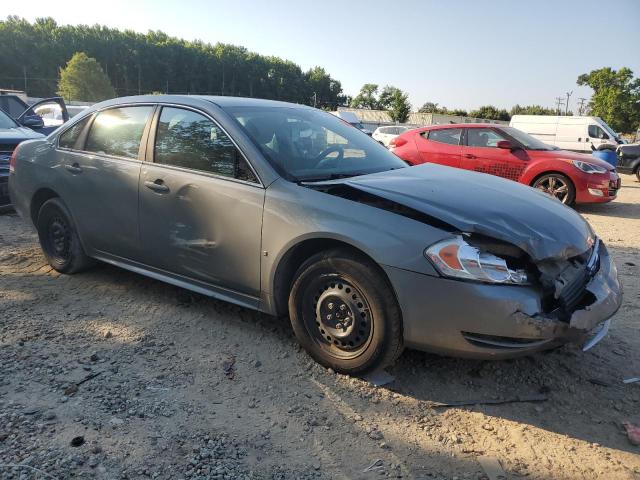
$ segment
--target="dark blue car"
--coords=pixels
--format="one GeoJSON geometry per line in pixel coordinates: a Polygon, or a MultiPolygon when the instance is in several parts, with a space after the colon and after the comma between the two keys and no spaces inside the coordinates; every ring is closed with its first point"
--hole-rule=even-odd
{"type": "Polygon", "coordinates": [[[10,201],[8,191],[9,164],[11,156],[17,145],[22,141],[44,137],[44,135],[28,128],[20,125],[8,115],[4,111],[0,110],[0,211],[6,210],[10,205],[10,201]]]}

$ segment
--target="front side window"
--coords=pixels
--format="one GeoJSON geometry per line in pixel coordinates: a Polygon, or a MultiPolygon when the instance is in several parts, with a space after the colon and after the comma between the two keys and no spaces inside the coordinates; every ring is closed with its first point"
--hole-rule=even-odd
{"type": "Polygon", "coordinates": [[[507,139],[492,129],[484,128],[469,128],[467,131],[467,146],[471,147],[492,148],[497,148],[497,142],[507,139]]]}
{"type": "Polygon", "coordinates": [[[258,182],[246,161],[229,137],[210,119],[199,113],[184,109],[169,107],[164,107],[159,118],[155,142],[155,163],[170,165],[206,172],[252,182],[258,182]]]}
{"type": "Polygon", "coordinates": [[[456,128],[449,128],[445,129],[441,129],[433,130],[428,131],[427,139],[435,142],[448,144],[453,145],[459,145],[462,133],[462,129],[456,128]]]}
{"type": "Polygon", "coordinates": [[[596,125],[589,125],[588,129],[589,137],[593,138],[602,139],[608,139],[609,137],[605,132],[603,129],[596,125]]]}
{"type": "Polygon", "coordinates": [[[141,140],[145,126],[153,110],[153,106],[136,106],[107,109],[99,113],[93,123],[88,135],[85,150],[91,152],[133,159],[137,159],[141,140]]]}
{"type": "Polygon", "coordinates": [[[33,109],[34,114],[40,116],[43,120],[45,127],[58,126],[62,125],[64,122],[63,113],[61,105],[56,102],[51,102],[45,103],[39,105],[33,109]]]}
{"type": "Polygon", "coordinates": [[[406,167],[405,163],[379,143],[333,115],[312,109],[297,107],[230,106],[224,108],[240,125],[266,158],[284,177],[294,181],[317,181],[334,178],[348,177],[406,167]]]}
{"type": "Polygon", "coordinates": [[[91,117],[90,114],[88,117],[80,121],[67,130],[60,136],[59,141],[59,147],[61,148],[74,149],[78,148],[77,142],[82,132],[91,117]]]}

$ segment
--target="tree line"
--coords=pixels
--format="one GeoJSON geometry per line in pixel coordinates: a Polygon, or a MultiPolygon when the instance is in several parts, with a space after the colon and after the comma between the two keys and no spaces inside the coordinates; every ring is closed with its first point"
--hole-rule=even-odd
{"type": "Polygon", "coordinates": [[[41,18],[32,23],[15,15],[0,21],[0,84],[7,88],[23,89],[26,82],[29,96],[42,97],[55,94],[58,89],[59,70],[79,51],[96,60],[108,78],[118,96],[158,92],[246,96],[289,101],[333,109],[347,101],[340,82],[332,77],[320,66],[304,71],[296,63],[273,56],[265,56],[249,51],[244,47],[220,43],[212,44],[199,41],[189,41],[172,37],[160,31],[150,31],[144,34],[128,30],[123,31],[99,25],[58,25],[53,18],[41,18]]]}

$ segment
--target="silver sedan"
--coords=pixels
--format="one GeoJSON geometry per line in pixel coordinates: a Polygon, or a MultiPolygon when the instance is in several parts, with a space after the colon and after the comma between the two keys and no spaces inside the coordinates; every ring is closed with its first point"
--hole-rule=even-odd
{"type": "Polygon", "coordinates": [[[502,358],[554,347],[569,341],[582,342],[589,348],[603,336],[623,297],[616,270],[605,246],[579,214],[539,191],[497,177],[428,164],[411,168],[368,136],[330,114],[304,106],[263,100],[226,97],[142,96],[108,100],[85,111],[46,138],[23,143],[13,152],[9,191],[19,213],[36,227],[45,256],[56,270],[71,275],[99,260],[211,296],[274,315],[288,315],[300,344],[321,364],[347,374],[359,374],[391,364],[406,346],[445,354],[483,358],[502,358]]]}

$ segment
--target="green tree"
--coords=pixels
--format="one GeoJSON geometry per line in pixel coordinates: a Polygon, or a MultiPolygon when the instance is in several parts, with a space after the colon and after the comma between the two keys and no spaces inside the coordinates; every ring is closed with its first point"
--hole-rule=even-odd
{"type": "Polygon", "coordinates": [[[354,97],[350,103],[351,108],[378,109],[379,107],[379,102],[377,96],[379,86],[376,84],[370,84],[368,83],[363,85],[358,94],[354,97]]]}
{"type": "Polygon", "coordinates": [[[448,109],[445,107],[440,107],[437,103],[431,102],[425,102],[419,110],[418,109],[419,113],[428,113],[445,114],[449,113],[448,109]]]}
{"type": "Polygon", "coordinates": [[[411,105],[408,100],[408,95],[400,90],[396,88],[393,92],[388,109],[390,117],[396,122],[402,123],[406,122],[409,116],[411,109],[411,105]]]}
{"type": "Polygon", "coordinates": [[[606,67],[579,76],[576,84],[590,86],[594,92],[589,104],[592,115],[600,117],[617,132],[634,132],[640,122],[640,79],[634,78],[632,70],[626,67],[616,70],[606,67]]]}
{"type": "Polygon", "coordinates": [[[450,115],[463,116],[465,117],[469,115],[467,111],[463,109],[454,109],[447,112],[450,115]]]}
{"type": "Polygon", "coordinates": [[[511,108],[510,113],[511,116],[519,114],[524,115],[557,115],[556,110],[538,105],[520,106],[518,103],[511,108]]]}
{"type": "Polygon", "coordinates": [[[83,52],[77,52],[71,58],[65,67],[60,69],[60,79],[58,83],[58,94],[62,96],[65,100],[91,101],[96,102],[115,97],[115,91],[112,86],[109,79],[105,74],[102,68],[94,58],[89,57],[83,52]]]}
{"type": "Polygon", "coordinates": [[[489,105],[485,105],[476,110],[469,112],[470,117],[487,119],[496,120],[501,120],[506,121],[510,120],[510,116],[506,109],[498,109],[497,107],[489,105]]]}
{"type": "Polygon", "coordinates": [[[150,31],[144,34],[128,30],[123,31],[99,25],[59,25],[51,18],[38,19],[31,23],[14,15],[0,21],[0,84],[6,88],[24,89],[24,77],[26,72],[28,92],[30,96],[40,97],[51,96],[57,89],[59,71],[77,50],[84,52],[100,64],[118,95],[126,95],[157,91],[169,93],[190,93],[260,97],[283,100],[312,105],[315,91],[318,107],[330,108],[347,103],[340,82],[318,67],[305,72],[295,63],[276,57],[269,57],[250,52],[243,47],[221,43],[211,44],[200,41],[189,41],[169,36],[161,31],[150,31]]]}

